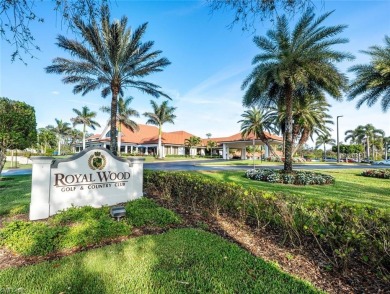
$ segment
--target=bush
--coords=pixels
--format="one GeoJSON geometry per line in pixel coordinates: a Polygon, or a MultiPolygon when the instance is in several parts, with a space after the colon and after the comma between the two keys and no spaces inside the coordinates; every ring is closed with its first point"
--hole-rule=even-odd
{"type": "Polygon", "coordinates": [[[129,224],[137,227],[146,225],[162,227],[171,224],[177,224],[181,222],[181,219],[173,212],[167,209],[158,206],[156,203],[149,199],[145,198],[141,198],[140,200],[128,202],[125,207],[126,211],[126,215],[128,219],[129,224]]]}
{"type": "Polygon", "coordinates": [[[386,179],[390,179],[390,169],[376,169],[374,170],[369,170],[363,171],[361,175],[367,177],[372,177],[386,179]]]}
{"type": "Polygon", "coordinates": [[[306,171],[295,171],[292,173],[286,173],[282,170],[264,169],[251,169],[247,170],[245,176],[250,179],[255,180],[268,182],[273,183],[278,183],[300,185],[315,185],[334,184],[335,179],[332,176],[319,173],[315,173],[306,171]]]}
{"type": "Polygon", "coordinates": [[[179,223],[181,219],[172,212],[159,206],[149,199],[142,198],[130,202],[126,204],[127,216],[123,221],[117,221],[112,218],[109,213],[110,207],[95,208],[87,206],[83,207],[72,207],[50,218],[46,221],[37,221],[33,222],[19,221],[13,221],[5,224],[0,231],[0,245],[5,246],[17,253],[27,256],[32,255],[45,255],[49,253],[64,249],[76,247],[85,247],[92,244],[97,244],[106,239],[129,235],[133,226],[138,226],[151,225],[162,226],[179,223]]]}
{"type": "MultiPolygon", "coordinates": [[[[234,183],[226,183],[205,178],[200,175],[183,172],[144,171],[144,189],[149,193],[157,194],[172,205],[185,205],[188,209],[199,210],[204,213],[222,213],[253,226],[262,227],[269,226],[282,232],[291,245],[300,245],[305,241],[319,247],[335,267],[347,267],[355,259],[366,262],[372,267],[383,266],[390,269],[390,258],[388,252],[388,237],[390,233],[390,215],[387,210],[375,209],[366,207],[335,202],[306,201],[298,197],[276,193],[265,192],[255,189],[247,189],[234,183]]],[[[283,181],[291,181],[290,177],[285,177],[283,181]]],[[[269,177],[274,177],[275,173],[269,173],[269,177]]]]}

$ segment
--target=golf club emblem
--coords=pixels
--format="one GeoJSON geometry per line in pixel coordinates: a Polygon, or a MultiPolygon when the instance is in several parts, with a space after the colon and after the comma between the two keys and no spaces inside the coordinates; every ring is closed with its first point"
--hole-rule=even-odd
{"type": "Polygon", "coordinates": [[[105,167],[106,163],[106,159],[104,155],[100,154],[102,153],[97,151],[92,155],[90,156],[88,161],[89,167],[93,170],[97,170],[95,169],[101,170],[105,167]]]}

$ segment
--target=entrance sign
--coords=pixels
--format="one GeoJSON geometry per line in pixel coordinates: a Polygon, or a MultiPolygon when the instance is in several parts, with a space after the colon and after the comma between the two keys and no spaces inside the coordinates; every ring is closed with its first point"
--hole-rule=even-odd
{"type": "Polygon", "coordinates": [[[93,148],[91,147],[84,150],[78,154],[68,158],[55,160],[51,157],[30,157],[33,163],[31,200],[30,209],[30,220],[44,219],[72,206],[87,206],[100,207],[104,205],[113,205],[136,199],[142,197],[143,193],[143,164],[144,158],[132,158],[127,160],[114,156],[108,149],[97,147],[93,148]]]}

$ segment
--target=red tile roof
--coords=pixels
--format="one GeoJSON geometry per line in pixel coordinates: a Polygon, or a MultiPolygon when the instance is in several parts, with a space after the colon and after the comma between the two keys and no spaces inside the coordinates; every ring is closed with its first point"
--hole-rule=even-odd
{"type": "MultiPolygon", "coordinates": [[[[158,144],[158,128],[155,126],[142,124],[138,124],[140,130],[133,132],[129,129],[125,127],[122,127],[122,135],[121,142],[126,143],[131,143],[140,145],[145,144],[158,144]]],[[[193,134],[183,131],[177,131],[173,132],[162,132],[162,140],[163,144],[184,145],[185,140],[190,138],[193,134]]],[[[208,141],[215,141],[219,145],[224,142],[245,141],[253,139],[253,134],[249,135],[246,139],[242,138],[241,133],[236,134],[228,137],[223,137],[206,139],[202,139],[201,144],[202,146],[206,146],[208,141]]],[[[107,138],[102,138],[102,135],[94,135],[87,138],[88,141],[92,140],[107,141],[107,138]]],[[[281,137],[267,133],[266,132],[266,136],[270,139],[282,141],[281,137]]]]}

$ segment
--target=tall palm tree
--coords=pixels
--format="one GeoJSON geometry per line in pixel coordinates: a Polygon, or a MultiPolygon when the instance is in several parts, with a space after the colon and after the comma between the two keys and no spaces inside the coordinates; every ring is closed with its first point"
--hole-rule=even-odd
{"type": "Polygon", "coordinates": [[[390,107],[390,37],[385,35],[385,47],[376,46],[372,46],[366,51],[361,51],[371,57],[369,64],[359,65],[352,66],[348,71],[356,73],[356,77],[350,84],[350,90],[348,100],[352,100],[357,97],[361,97],[357,103],[357,108],[360,108],[362,104],[366,103],[370,107],[376,103],[377,101],[381,99],[381,108],[385,113],[390,107]]]}
{"type": "Polygon", "coordinates": [[[72,148],[72,152],[75,152],[75,147],[78,142],[80,142],[80,138],[81,140],[85,140],[85,134],[82,132],[76,129],[71,129],[67,135],[69,142],[70,147],[72,148]]]}
{"type": "Polygon", "coordinates": [[[166,123],[170,123],[174,124],[174,120],[177,116],[173,114],[177,107],[168,106],[168,100],[164,101],[161,105],[159,105],[151,99],[151,105],[153,109],[153,112],[145,112],[143,115],[148,118],[146,124],[150,124],[158,126],[158,143],[157,154],[160,159],[164,157],[164,153],[162,149],[162,125],[166,123]]]}
{"type": "Polygon", "coordinates": [[[53,128],[53,126],[49,126],[47,127],[51,127],[54,132],[56,133],[58,142],[58,155],[61,155],[61,141],[63,141],[64,137],[68,135],[71,130],[70,123],[66,122],[63,122],[63,121],[56,118],[55,117],[56,124],[53,128]]]}
{"type": "Polygon", "coordinates": [[[370,146],[373,152],[374,149],[375,143],[379,138],[383,138],[384,136],[384,131],[380,129],[376,129],[372,124],[368,124],[364,126],[363,125],[359,125],[356,129],[352,130],[347,130],[345,133],[346,136],[344,141],[351,140],[351,143],[356,143],[361,144],[365,143],[366,147],[366,150],[367,158],[370,158],[370,146]]]}
{"type": "MultiPolygon", "coordinates": [[[[118,155],[120,155],[121,146],[122,126],[123,125],[127,128],[134,132],[139,130],[139,127],[137,123],[130,118],[133,117],[139,117],[139,112],[134,109],[130,107],[130,105],[133,99],[133,97],[129,97],[125,99],[122,98],[124,97],[119,97],[117,105],[118,109],[117,110],[118,134],[117,136],[118,138],[117,142],[118,146],[118,155]]],[[[111,113],[111,111],[110,107],[105,106],[107,107],[101,107],[100,110],[106,113],[111,113]]]]}
{"type": "MultiPolygon", "coordinates": [[[[292,133],[294,145],[293,150],[293,155],[311,138],[313,141],[313,135],[323,135],[328,133],[332,130],[328,125],[333,123],[332,118],[328,113],[330,105],[326,101],[325,97],[319,97],[304,93],[304,95],[298,99],[295,99],[293,105],[293,131],[292,133]]],[[[274,107],[270,108],[271,117],[274,117],[275,123],[281,126],[282,133],[285,131],[284,124],[286,117],[286,109],[284,105],[282,105],[278,108],[274,107]]]]}
{"type": "Polygon", "coordinates": [[[274,120],[270,117],[270,113],[260,109],[253,107],[245,112],[240,116],[244,118],[238,121],[238,123],[241,123],[241,134],[243,138],[247,138],[251,134],[254,136],[253,143],[254,146],[255,139],[259,139],[267,146],[270,151],[275,157],[279,157],[275,152],[272,146],[269,142],[268,137],[265,132],[274,133],[278,132],[277,128],[274,123],[274,120]]]}
{"type": "Polygon", "coordinates": [[[192,148],[199,145],[201,142],[201,138],[196,136],[191,136],[190,138],[186,139],[185,140],[185,145],[189,150],[189,155],[193,157],[193,155],[191,153],[192,148]]]}
{"type": "Polygon", "coordinates": [[[286,119],[285,126],[286,134],[284,171],[292,172],[293,124],[293,98],[299,96],[295,93],[300,89],[309,89],[313,92],[320,93],[325,92],[337,100],[342,98],[342,89],[346,89],[347,78],[335,67],[334,63],[353,58],[351,54],[333,50],[333,45],[347,43],[348,40],[337,36],[345,29],[345,25],[325,26],[323,23],[331,13],[326,13],[316,19],[312,9],[308,9],[299,20],[292,31],[290,31],[286,16],[278,17],[275,29],[268,30],[266,37],[254,36],[254,42],[262,52],[255,56],[252,63],[256,65],[252,72],[244,81],[242,85],[243,90],[248,88],[243,99],[244,106],[259,104],[264,107],[274,104],[284,104],[286,108],[286,119]]]}
{"type": "MultiPolygon", "coordinates": [[[[119,20],[111,22],[108,6],[102,5],[100,24],[93,18],[90,23],[86,24],[82,21],[81,16],[73,18],[73,24],[83,41],[72,40],[60,35],[57,39],[57,45],[70,53],[74,59],[56,57],[50,66],[46,67],[46,73],[64,74],[63,83],[75,84],[72,93],[84,95],[93,90],[102,89],[101,94],[104,99],[111,93],[111,134],[116,134],[117,104],[118,95],[123,95],[124,88],[131,87],[155,97],[163,96],[171,99],[168,95],[159,90],[160,86],[143,80],[146,76],[152,73],[162,71],[164,67],[170,64],[169,60],[165,58],[158,58],[162,51],[151,51],[154,42],[150,41],[143,43],[141,40],[147,28],[147,22],[133,31],[127,27],[127,17],[123,17],[119,20]]],[[[117,156],[117,135],[112,135],[110,139],[110,149],[117,156]]]]}
{"type": "Polygon", "coordinates": [[[86,127],[90,127],[95,131],[96,127],[100,127],[100,124],[94,120],[93,119],[97,116],[96,112],[92,111],[91,112],[87,106],[83,106],[81,111],[77,109],[73,108],[73,112],[74,112],[78,115],[74,118],[71,118],[71,122],[73,122],[73,126],[80,124],[83,125],[82,137],[83,151],[85,148],[85,141],[86,127]]]}
{"type": "Polygon", "coordinates": [[[336,141],[335,140],[331,138],[330,134],[325,134],[318,136],[316,142],[316,150],[319,146],[323,145],[324,151],[324,162],[326,159],[326,145],[335,145],[336,143],[336,141]]]}

